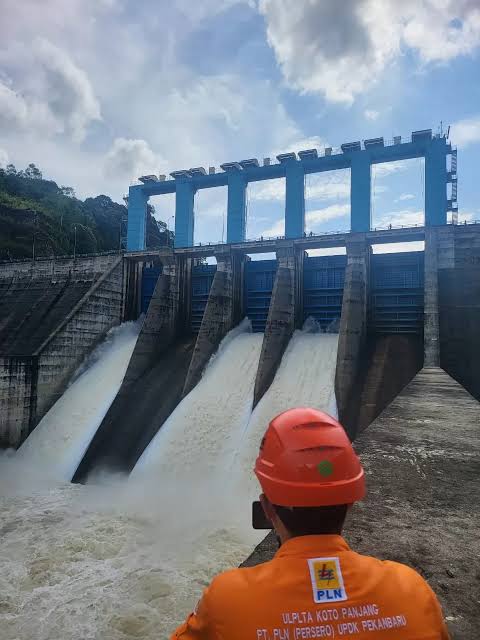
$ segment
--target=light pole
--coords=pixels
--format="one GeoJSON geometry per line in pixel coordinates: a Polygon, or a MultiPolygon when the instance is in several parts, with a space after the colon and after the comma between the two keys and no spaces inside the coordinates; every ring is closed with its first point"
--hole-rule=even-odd
{"type": "Polygon", "coordinates": [[[171,220],[175,218],[175,215],[171,215],[167,220],[167,246],[171,245],[170,244],[170,235],[169,224],[170,220],[171,220]]]}
{"type": "Polygon", "coordinates": [[[73,258],[75,262],[76,256],[76,250],[77,232],[77,226],[78,225],[74,224],[74,247],[73,258]]]}
{"type": "Polygon", "coordinates": [[[76,255],[77,231],[77,227],[79,227],[83,230],[89,234],[92,239],[95,246],[95,249],[97,249],[97,241],[94,235],[92,230],[88,227],[79,223],[75,223],[73,224],[74,230],[74,254],[73,256],[75,261],[76,255]]]}
{"type": "Polygon", "coordinates": [[[35,242],[36,238],[37,218],[37,210],[33,211],[34,219],[32,245],[32,260],[35,261],[35,242]]]}

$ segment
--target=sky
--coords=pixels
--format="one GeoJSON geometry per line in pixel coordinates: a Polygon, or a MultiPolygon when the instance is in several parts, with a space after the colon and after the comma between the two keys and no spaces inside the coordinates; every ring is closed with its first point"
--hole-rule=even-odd
{"type": "MultiPolygon", "coordinates": [[[[478,178],[480,161],[480,0],[188,0],[0,0],[0,166],[12,161],[19,169],[34,161],[46,177],[73,188],[81,199],[103,193],[120,202],[139,176],[147,173],[168,174],[175,170],[258,157],[274,157],[277,153],[330,146],[380,136],[388,140],[399,134],[406,140],[414,130],[432,128],[434,133],[450,129],[450,140],[458,149],[458,193],[460,221],[480,219],[478,178]]],[[[375,165],[372,182],[372,226],[416,224],[423,222],[423,160],[375,165]]],[[[349,171],[337,171],[306,177],[306,227],[314,233],[349,229],[349,171]]],[[[274,236],[283,234],[284,180],[249,185],[247,237],[274,236]]],[[[226,187],[199,191],[195,203],[195,242],[218,241],[225,237],[226,187]]],[[[152,198],[157,217],[174,225],[174,196],[152,198]]]]}

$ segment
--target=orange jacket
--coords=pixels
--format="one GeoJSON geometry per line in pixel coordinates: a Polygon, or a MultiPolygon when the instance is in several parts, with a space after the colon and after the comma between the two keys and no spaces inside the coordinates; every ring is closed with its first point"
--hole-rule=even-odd
{"type": "Polygon", "coordinates": [[[295,537],[284,543],[272,561],[252,568],[235,569],[217,576],[206,590],[196,609],[170,638],[185,640],[297,640],[323,638],[354,638],[358,640],[449,640],[448,634],[437,598],[425,580],[411,568],[401,564],[360,555],[352,551],[341,536],[333,535],[295,537]]]}

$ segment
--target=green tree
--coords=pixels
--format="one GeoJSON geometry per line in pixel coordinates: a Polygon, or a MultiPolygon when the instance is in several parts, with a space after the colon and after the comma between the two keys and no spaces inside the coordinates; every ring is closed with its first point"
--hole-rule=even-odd
{"type": "Polygon", "coordinates": [[[41,172],[36,166],[34,163],[30,163],[25,170],[24,175],[25,177],[30,179],[41,180],[43,177],[41,172]]]}
{"type": "Polygon", "coordinates": [[[75,196],[75,192],[73,188],[71,187],[65,186],[61,186],[60,188],[60,192],[65,196],[70,198],[74,198],[75,196]]]}

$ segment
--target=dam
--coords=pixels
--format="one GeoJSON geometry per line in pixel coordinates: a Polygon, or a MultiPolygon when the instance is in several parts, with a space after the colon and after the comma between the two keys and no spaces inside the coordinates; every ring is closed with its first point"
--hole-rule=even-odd
{"type": "MultiPolygon", "coordinates": [[[[422,226],[374,230],[358,222],[358,203],[352,207],[352,232],[306,236],[295,221],[291,195],[285,202],[291,224],[285,237],[249,241],[237,233],[227,244],[192,245],[186,232],[174,246],[151,251],[135,245],[120,253],[0,264],[0,441],[7,450],[1,461],[3,533],[9,552],[1,556],[0,569],[6,640],[25,635],[49,639],[165,637],[193,606],[213,574],[231,566],[262,561],[271,556],[273,541],[250,529],[249,506],[259,493],[250,469],[269,418],[290,406],[306,404],[337,414],[361,453],[369,480],[369,503],[354,509],[348,537],[364,553],[396,555],[395,531],[402,530],[401,558],[426,573],[440,598],[455,638],[475,638],[475,594],[463,603],[451,574],[461,570],[466,584],[474,584],[474,535],[479,523],[477,474],[480,382],[480,224],[447,224],[437,209],[422,226]],[[368,508],[393,532],[382,541],[368,516],[368,508]],[[406,251],[377,253],[377,246],[402,243],[406,251]],[[442,532],[442,512],[452,511],[442,532]],[[461,535],[462,549],[451,541],[461,535]]],[[[191,171],[165,183],[179,182],[179,211],[190,202],[184,193],[205,174],[191,171]]],[[[140,238],[138,196],[129,197],[129,226],[140,238]]],[[[238,167],[226,167],[224,177],[238,195],[238,167]]],[[[345,149],[344,155],[367,152],[368,148],[345,149]]],[[[283,170],[295,175],[291,156],[283,170]]],[[[445,145],[428,137],[422,144],[445,145]]],[[[239,210],[230,198],[231,216],[239,210]]]]}

